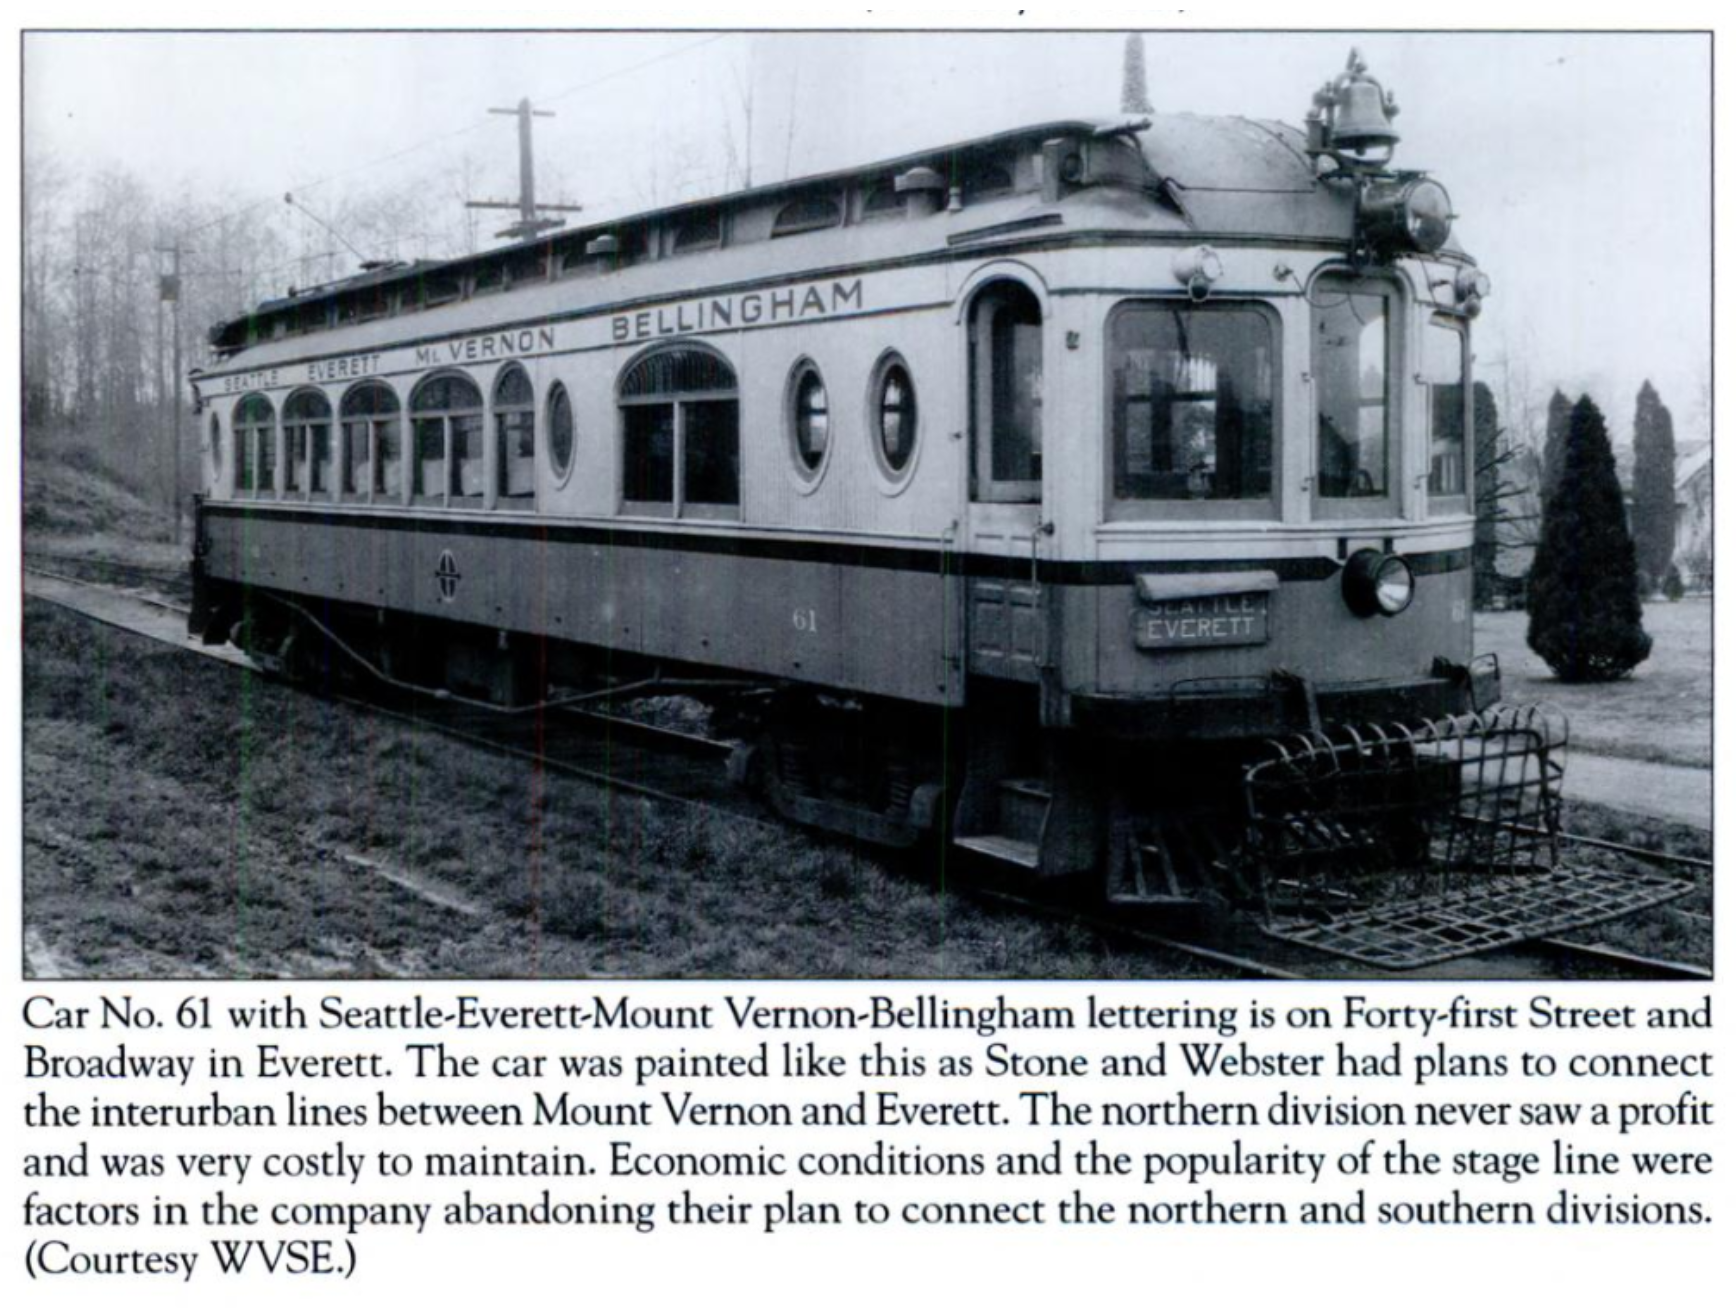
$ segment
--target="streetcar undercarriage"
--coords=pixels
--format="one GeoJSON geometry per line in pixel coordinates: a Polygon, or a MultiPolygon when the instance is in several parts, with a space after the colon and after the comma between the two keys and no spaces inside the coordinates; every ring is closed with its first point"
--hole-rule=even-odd
{"type": "MultiPolygon", "coordinates": [[[[1150,739],[1041,728],[1035,689],[980,680],[967,709],[947,710],[852,697],[424,618],[201,582],[194,627],[211,642],[231,640],[292,680],[318,684],[370,681],[522,713],[578,702],[678,693],[708,706],[713,735],[734,739],[730,775],[793,823],[891,849],[951,844],[1071,899],[1176,914],[1250,920],[1271,936],[1387,969],[1409,969],[1626,914],[1685,892],[1679,881],[1564,870],[1558,844],[1567,724],[1549,709],[1504,707],[1364,725],[1324,720],[1316,692],[1277,680],[1282,735],[1150,739]]],[[[1478,682],[1469,672],[1448,672],[1436,682],[1470,699],[1478,682]]]]}

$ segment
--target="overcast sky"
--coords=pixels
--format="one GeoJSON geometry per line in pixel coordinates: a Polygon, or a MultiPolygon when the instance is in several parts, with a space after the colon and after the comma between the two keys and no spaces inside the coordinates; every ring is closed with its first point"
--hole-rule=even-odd
{"type": "MultiPolygon", "coordinates": [[[[289,189],[316,209],[347,185],[426,175],[467,152],[483,162],[479,191],[508,198],[517,191],[513,121],[486,112],[528,96],[558,114],[536,124],[541,197],[583,201],[591,218],[645,205],[648,189],[715,192],[725,169],[726,122],[741,120],[744,89],[751,87],[753,180],[814,172],[1056,116],[1117,114],[1123,34],[748,35],[691,33],[638,35],[456,34],[36,34],[25,39],[26,147],[54,151],[81,171],[118,164],[195,191],[278,204],[289,189]]],[[[1496,290],[1478,327],[1480,370],[1501,392],[1503,361],[1525,361],[1535,388],[1593,389],[1619,437],[1628,433],[1637,386],[1650,376],[1676,414],[1679,440],[1701,436],[1703,391],[1709,372],[1709,45],[1705,37],[1609,35],[1291,35],[1150,33],[1145,39],[1151,98],[1157,109],[1301,120],[1314,88],[1338,71],[1353,43],[1400,102],[1398,164],[1430,170],[1453,195],[1459,241],[1490,271],[1496,290]]]]}

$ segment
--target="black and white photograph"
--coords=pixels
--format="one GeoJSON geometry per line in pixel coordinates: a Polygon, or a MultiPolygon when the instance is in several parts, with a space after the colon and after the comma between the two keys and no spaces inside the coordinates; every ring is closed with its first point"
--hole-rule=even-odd
{"type": "Polygon", "coordinates": [[[1709,33],[1126,31],[26,31],[22,43],[23,975],[74,980],[1710,980],[1712,964],[1712,42],[1709,33]]]}

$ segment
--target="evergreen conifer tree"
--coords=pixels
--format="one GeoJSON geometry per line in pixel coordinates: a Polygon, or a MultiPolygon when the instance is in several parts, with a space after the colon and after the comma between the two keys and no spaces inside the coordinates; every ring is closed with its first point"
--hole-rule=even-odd
{"type": "Polygon", "coordinates": [[[1652,641],[1642,628],[1633,542],[1629,534],[1605,420],[1591,399],[1583,395],[1571,411],[1558,483],[1545,501],[1542,530],[1529,580],[1527,642],[1564,682],[1594,682],[1622,678],[1649,655],[1652,641]]]}
{"type": "Polygon", "coordinates": [[[1545,505],[1559,478],[1567,441],[1572,404],[1558,388],[1553,394],[1548,405],[1541,498],[1545,505]]]}
{"type": "Polygon", "coordinates": [[[1638,393],[1634,424],[1635,462],[1634,466],[1632,527],[1638,571],[1649,589],[1661,586],[1670,569],[1675,549],[1675,446],[1672,417],[1648,379],[1638,393]]]}

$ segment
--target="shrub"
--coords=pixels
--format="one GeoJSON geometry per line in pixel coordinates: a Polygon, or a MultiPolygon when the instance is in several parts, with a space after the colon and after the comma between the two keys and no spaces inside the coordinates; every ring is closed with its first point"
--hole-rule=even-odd
{"type": "Polygon", "coordinates": [[[1633,542],[1628,532],[1605,420],[1589,397],[1582,397],[1572,408],[1559,481],[1545,502],[1541,536],[1529,578],[1527,643],[1564,682],[1595,682],[1622,678],[1650,654],[1651,640],[1642,627],[1633,542]]]}

